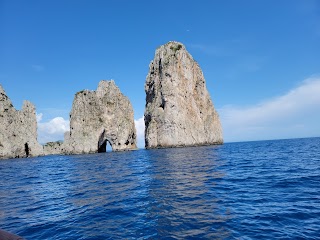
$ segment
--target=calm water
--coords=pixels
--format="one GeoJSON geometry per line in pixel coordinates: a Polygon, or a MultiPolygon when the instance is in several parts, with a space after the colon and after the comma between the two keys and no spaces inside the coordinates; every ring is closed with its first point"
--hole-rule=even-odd
{"type": "Polygon", "coordinates": [[[320,138],[236,143],[231,143],[220,146],[137,151],[74,156],[51,156],[36,158],[0,161],[0,228],[16,233],[28,239],[191,239],[195,238],[218,239],[320,239],[320,138]]]}

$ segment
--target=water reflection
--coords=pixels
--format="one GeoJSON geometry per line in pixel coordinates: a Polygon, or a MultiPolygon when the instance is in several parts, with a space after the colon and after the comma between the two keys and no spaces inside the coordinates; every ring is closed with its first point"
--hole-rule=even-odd
{"type": "Polygon", "coordinates": [[[220,200],[215,187],[217,181],[223,177],[224,173],[216,168],[221,164],[220,159],[215,156],[215,148],[213,147],[201,147],[199,148],[187,148],[169,149],[153,150],[146,152],[152,164],[152,168],[150,173],[152,177],[152,181],[148,187],[151,201],[148,211],[148,217],[153,223],[152,228],[157,230],[157,237],[163,237],[171,235],[176,238],[196,237],[197,238],[227,237],[231,234],[223,224],[231,218],[230,210],[226,209],[219,205],[220,200]],[[206,152],[202,149],[206,148],[206,152]]]}
{"type": "Polygon", "coordinates": [[[173,149],[149,150],[73,156],[54,156],[0,161],[0,227],[29,239],[174,239],[195,238],[216,239],[235,238],[266,239],[285,238],[318,239],[319,233],[319,175],[320,171],[319,154],[320,138],[300,140],[289,140],[226,144],[222,146],[173,149]]]}
{"type": "MultiPolygon", "coordinates": [[[[21,162],[4,175],[18,188],[12,191],[13,198],[3,198],[1,204],[11,210],[0,214],[0,222],[9,221],[7,216],[20,217],[15,220],[11,220],[11,224],[21,223],[21,232],[15,232],[32,239],[40,236],[44,238],[65,239],[70,234],[71,238],[85,238],[104,239],[112,233],[112,238],[164,238],[170,236],[174,238],[199,237],[206,238],[230,236],[224,225],[230,218],[229,210],[222,207],[219,192],[216,188],[224,174],[219,168],[222,163],[217,154],[214,147],[208,148],[184,148],[178,149],[144,150],[129,152],[111,152],[93,155],[65,156],[55,156],[33,159],[28,162],[21,162]],[[23,171],[19,180],[9,175],[22,167],[23,171]]],[[[0,191],[0,195],[5,196],[4,191],[0,191]]]]}

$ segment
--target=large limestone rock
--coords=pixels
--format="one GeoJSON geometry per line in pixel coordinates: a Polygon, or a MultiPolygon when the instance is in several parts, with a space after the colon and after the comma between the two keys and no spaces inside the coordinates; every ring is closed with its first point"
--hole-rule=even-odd
{"type": "Polygon", "coordinates": [[[209,94],[206,88],[205,80],[202,72],[198,64],[187,51],[183,44],[176,42],[170,42],[156,49],[154,60],[150,63],[145,85],[146,98],[145,121],[145,144],[146,148],[174,147],[219,144],[223,143],[222,129],[218,115],[215,110],[209,94]]]}
{"type": "Polygon", "coordinates": [[[113,80],[109,81],[102,81],[100,82],[96,91],[83,90],[75,95],[72,108],[70,115],[70,132],[65,135],[64,151],[69,154],[77,154],[88,153],[105,152],[107,142],[109,142],[113,151],[136,149],[136,132],[134,122],[134,118],[133,109],[128,98],[123,95],[115,84],[113,80]]]}
{"type": "Polygon", "coordinates": [[[38,156],[43,154],[43,150],[42,146],[38,143],[37,138],[37,125],[35,108],[33,104],[28,101],[24,101],[23,106],[21,111],[17,111],[13,106],[11,101],[0,84],[0,158],[10,158],[27,157],[38,156]]]}

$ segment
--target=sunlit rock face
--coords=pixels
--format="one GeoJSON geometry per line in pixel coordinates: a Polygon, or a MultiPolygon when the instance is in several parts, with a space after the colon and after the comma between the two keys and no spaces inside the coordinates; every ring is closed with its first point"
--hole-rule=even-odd
{"type": "Polygon", "coordinates": [[[73,103],[70,115],[70,132],[65,134],[65,141],[63,145],[63,151],[68,154],[77,154],[88,153],[105,152],[107,142],[109,142],[113,151],[136,149],[136,132],[134,122],[134,115],[132,106],[128,98],[121,93],[113,80],[109,81],[102,81],[100,82],[96,91],[83,90],[83,91],[76,93],[73,103]]]}
{"type": "Polygon", "coordinates": [[[146,148],[176,147],[218,144],[223,144],[222,129],[218,114],[214,107],[209,94],[206,88],[205,80],[202,71],[197,63],[187,51],[184,45],[178,42],[170,42],[161,46],[156,50],[154,59],[150,63],[145,85],[146,98],[145,119],[145,144],[146,148]]]}
{"type": "Polygon", "coordinates": [[[14,158],[31,157],[36,156],[43,155],[43,147],[38,143],[37,138],[37,124],[35,107],[32,103],[28,101],[24,101],[21,111],[16,110],[11,101],[0,84],[0,158],[14,158]]]}

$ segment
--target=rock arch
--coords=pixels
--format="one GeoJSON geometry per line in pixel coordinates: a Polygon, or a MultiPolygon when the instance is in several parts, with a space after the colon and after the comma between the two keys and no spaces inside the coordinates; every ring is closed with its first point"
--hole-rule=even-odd
{"type": "Polygon", "coordinates": [[[134,121],[133,108],[128,98],[123,95],[115,84],[113,80],[109,81],[102,81],[100,82],[96,91],[84,90],[76,93],[73,103],[70,115],[70,132],[67,141],[65,140],[65,144],[66,153],[71,154],[96,153],[104,151],[104,153],[108,141],[113,151],[128,150],[136,149],[136,131],[134,121]]]}
{"type": "Polygon", "coordinates": [[[107,144],[109,143],[112,150],[113,150],[113,143],[111,139],[110,141],[110,137],[107,136],[106,131],[105,129],[104,129],[99,138],[98,144],[98,148],[97,152],[100,153],[106,152],[107,150],[107,144]]]}
{"type": "Polygon", "coordinates": [[[107,152],[107,145],[109,144],[112,150],[112,145],[108,139],[106,139],[101,143],[102,144],[98,143],[98,151],[96,152],[100,153],[104,153],[107,152]]]}

